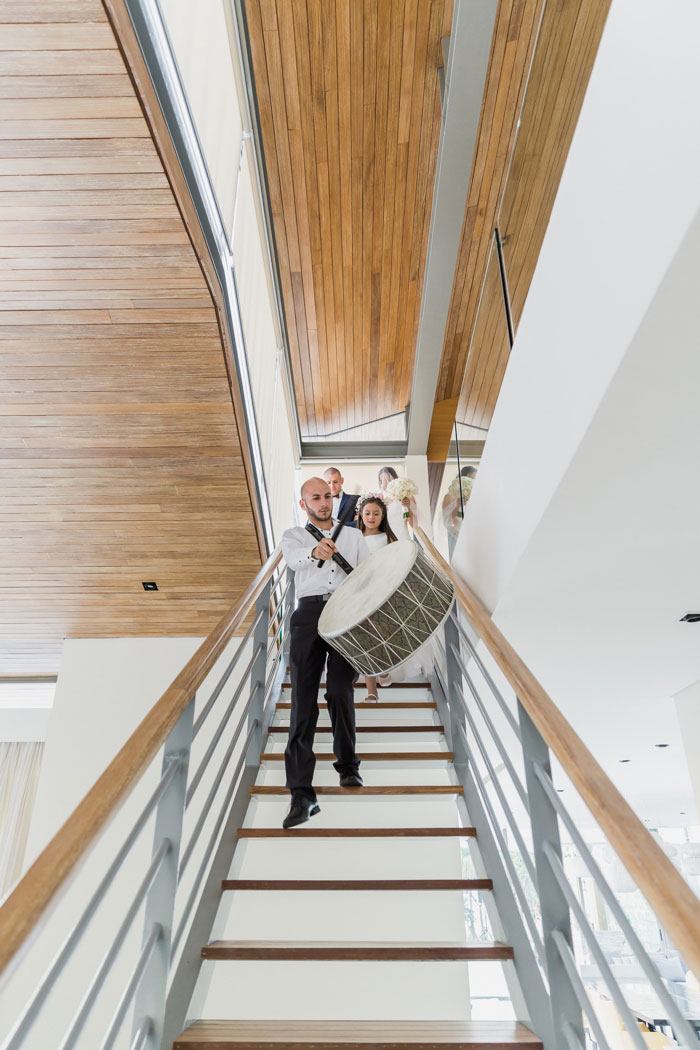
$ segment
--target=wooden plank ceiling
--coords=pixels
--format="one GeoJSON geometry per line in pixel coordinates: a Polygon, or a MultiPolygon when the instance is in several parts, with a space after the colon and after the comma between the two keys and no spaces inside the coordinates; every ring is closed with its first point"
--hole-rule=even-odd
{"type": "MultiPolygon", "coordinates": [[[[504,251],[514,322],[517,328],[545,234],[610,5],[611,0],[548,0],[542,12],[543,0],[502,0],[495,32],[479,133],[445,338],[436,402],[460,397],[456,419],[481,430],[488,430],[505,372],[509,349],[493,233],[497,224],[505,243],[504,251]]],[[[443,423],[437,404],[433,421],[443,423]]]]}
{"type": "Polygon", "coordinates": [[[245,0],[274,225],[302,432],[307,435],[331,433],[403,411],[409,399],[441,118],[437,67],[441,64],[440,38],[450,33],[453,0],[245,0]]]}
{"type": "Polygon", "coordinates": [[[12,0],[0,6],[0,657],[30,640],[53,640],[69,636],[204,634],[241,592],[261,562],[215,307],[114,34],[99,0],[12,0]],[[142,580],[158,582],[158,593],[143,592],[142,580]]]}

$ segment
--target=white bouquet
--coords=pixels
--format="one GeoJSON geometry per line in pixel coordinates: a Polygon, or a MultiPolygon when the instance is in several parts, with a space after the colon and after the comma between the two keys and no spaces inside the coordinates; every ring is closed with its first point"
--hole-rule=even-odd
{"type": "MultiPolygon", "coordinates": [[[[386,491],[388,495],[397,500],[402,501],[416,496],[419,491],[418,485],[413,480],[402,478],[396,478],[387,485],[386,491]]],[[[408,509],[404,507],[403,517],[406,519],[410,516],[408,509]]]]}
{"type": "MultiPolygon", "coordinates": [[[[466,503],[470,497],[473,487],[473,479],[469,477],[457,477],[450,485],[448,489],[448,493],[456,498],[460,497],[460,482],[461,484],[461,497],[462,503],[466,503]]],[[[461,506],[457,513],[459,518],[463,517],[461,506]]]]}

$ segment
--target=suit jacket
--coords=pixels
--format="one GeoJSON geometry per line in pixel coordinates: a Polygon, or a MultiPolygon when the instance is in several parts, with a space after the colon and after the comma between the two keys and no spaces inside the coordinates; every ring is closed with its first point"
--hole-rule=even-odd
{"type": "Polygon", "coordinates": [[[351,495],[344,492],[338,508],[338,517],[339,519],[351,504],[352,508],[352,513],[349,520],[346,523],[346,527],[356,527],[356,522],[352,519],[359,500],[359,495],[351,495]]]}

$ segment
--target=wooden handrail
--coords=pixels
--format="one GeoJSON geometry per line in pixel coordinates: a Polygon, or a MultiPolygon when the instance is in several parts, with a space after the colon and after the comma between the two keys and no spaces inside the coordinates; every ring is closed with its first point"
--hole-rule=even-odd
{"type": "Polygon", "coordinates": [[[0,909],[0,976],[6,970],[45,914],[50,903],[62,888],[91,845],[158,751],[220,655],[245,619],[253,602],[258,598],[281,559],[281,547],[277,547],[236,605],[226,613],[146,716],[60,829],[37,858],[0,909]]]}
{"type": "Polygon", "coordinates": [[[494,623],[484,604],[455,573],[419,526],[415,531],[426,551],[455,585],[458,601],[548,746],[554,754],[633,879],[641,890],[676,947],[696,976],[700,976],[700,901],[626,801],[558,708],[494,623]]]}

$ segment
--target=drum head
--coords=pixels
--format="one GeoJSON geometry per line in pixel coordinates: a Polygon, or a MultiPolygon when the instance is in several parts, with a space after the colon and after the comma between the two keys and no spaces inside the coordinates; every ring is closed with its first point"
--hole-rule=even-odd
{"type": "Polygon", "coordinates": [[[415,543],[399,541],[380,548],[361,563],[334,593],[328,601],[319,620],[318,629],[321,636],[331,639],[344,633],[364,620],[378,610],[407,577],[416,559],[419,549],[415,543]]]}

